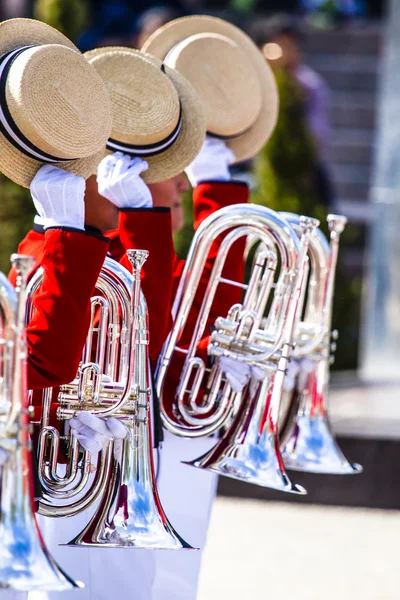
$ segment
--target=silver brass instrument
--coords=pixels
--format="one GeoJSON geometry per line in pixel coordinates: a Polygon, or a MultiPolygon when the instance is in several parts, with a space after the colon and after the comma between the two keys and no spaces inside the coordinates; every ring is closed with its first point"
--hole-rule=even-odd
{"type": "MultiPolygon", "coordinates": [[[[285,465],[288,469],[318,473],[333,474],[353,474],[363,471],[360,465],[350,463],[343,454],[336,441],[330,425],[327,402],[327,391],[331,358],[331,350],[335,350],[337,333],[331,331],[334,287],[340,236],[347,222],[346,217],[339,215],[328,215],[327,219],[330,232],[330,245],[321,231],[317,231],[310,243],[309,251],[310,263],[310,279],[307,286],[308,296],[299,307],[298,322],[296,326],[296,344],[292,356],[300,364],[300,373],[296,376],[294,391],[286,393],[286,405],[293,405],[295,413],[282,436],[281,450],[285,465]],[[309,363],[307,371],[302,370],[301,365],[305,357],[309,363]]],[[[282,213],[296,231],[300,233],[300,220],[297,215],[282,213]]]]}
{"type": "Polygon", "coordinates": [[[174,434],[185,437],[196,437],[209,435],[225,425],[229,425],[225,434],[211,451],[188,464],[259,485],[296,493],[306,493],[303,488],[291,482],[284,468],[278,441],[278,415],[284,375],[292,347],[293,331],[303,284],[309,239],[319,223],[315,219],[302,218],[303,234],[300,244],[297,236],[286,221],[275,212],[260,206],[246,204],[232,206],[219,210],[204,221],[194,236],[176,296],[173,309],[174,325],[161,353],[157,374],[157,389],[160,399],[164,425],[174,434]],[[208,353],[216,359],[210,368],[199,355],[198,348],[218,286],[222,282],[238,286],[245,290],[243,302],[232,307],[226,318],[217,318],[208,353]],[[258,254],[249,284],[228,281],[222,277],[223,265],[232,245],[241,237],[256,237],[263,245],[264,251],[258,254]],[[189,348],[181,348],[179,343],[212,242],[222,233],[226,233],[216,258],[189,348]],[[242,394],[234,393],[218,365],[220,356],[228,356],[263,369],[266,375],[260,383],[252,382],[242,394]],[[173,415],[168,412],[163,394],[170,363],[176,352],[186,354],[180,383],[176,392],[173,415]],[[269,303],[267,325],[262,326],[263,316],[269,303]],[[281,267],[277,276],[278,260],[281,267]]]}
{"type": "MultiPolygon", "coordinates": [[[[44,398],[44,409],[39,441],[39,472],[44,496],[38,507],[42,514],[53,517],[65,517],[74,515],[98,501],[95,513],[86,527],[68,544],[73,546],[176,549],[191,548],[174,530],[163,511],[156,488],[154,472],[150,409],[151,385],[148,356],[147,306],[140,288],[140,272],[148,255],[147,251],[131,250],[127,253],[132,266],[133,275],[118,263],[110,259],[106,259],[96,285],[96,295],[92,299],[92,317],[82,362],[77,378],[70,384],[61,387],[58,399],[59,405],[57,416],[62,420],[68,420],[78,411],[87,410],[101,417],[114,416],[121,420],[128,429],[130,435],[122,441],[113,442],[100,454],[93,477],[92,457],[80,448],[77,441],[71,434],[68,439],[68,464],[64,474],[58,473],[57,460],[61,440],[59,432],[49,425],[51,390],[47,391],[44,398]]],[[[31,284],[30,295],[40,286],[42,274],[38,272],[31,284]]]]}
{"type": "Polygon", "coordinates": [[[1,372],[0,387],[0,449],[7,452],[6,462],[0,469],[0,588],[9,588],[19,591],[61,591],[84,586],[74,581],[60,569],[45,547],[36,522],[34,505],[28,395],[26,373],[27,344],[25,334],[25,313],[27,277],[34,263],[31,257],[20,255],[12,255],[12,263],[17,273],[17,292],[13,288],[4,275],[0,274],[0,365],[1,372]]]}

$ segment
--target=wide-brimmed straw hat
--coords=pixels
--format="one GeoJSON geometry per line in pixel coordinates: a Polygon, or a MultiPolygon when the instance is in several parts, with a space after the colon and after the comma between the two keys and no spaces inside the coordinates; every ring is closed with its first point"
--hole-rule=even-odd
{"type": "Polygon", "coordinates": [[[225,140],[234,153],[237,162],[251,158],[261,149],[270,136],[276,123],[278,108],[278,95],[274,77],[261,52],[249,37],[237,27],[221,19],[205,16],[192,16],[173,20],[153,33],[143,46],[142,51],[153,55],[172,68],[176,69],[188,79],[201,97],[206,116],[208,134],[225,140]]]}
{"type": "Polygon", "coordinates": [[[161,61],[133,49],[120,47],[107,47],[89,51],[85,55],[90,63],[104,80],[113,105],[113,128],[107,147],[109,151],[119,151],[142,158],[148,162],[149,168],[141,175],[147,183],[159,182],[170,178],[182,172],[192,161],[198,153],[205,138],[206,125],[201,101],[193,88],[181,74],[163,65],[161,61]]]}
{"type": "Polygon", "coordinates": [[[0,23],[0,172],[24,187],[28,187],[37,171],[43,164],[49,163],[86,178],[93,173],[104,154],[105,145],[110,133],[112,121],[111,103],[103,81],[70,40],[53,28],[41,22],[28,19],[13,19],[0,23]]]}

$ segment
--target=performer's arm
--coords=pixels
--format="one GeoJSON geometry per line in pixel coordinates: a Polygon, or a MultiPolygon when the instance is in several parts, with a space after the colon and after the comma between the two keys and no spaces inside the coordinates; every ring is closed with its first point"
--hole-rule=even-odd
{"type": "Polygon", "coordinates": [[[90,316],[90,301],[94,288],[108,249],[108,240],[99,234],[65,228],[50,228],[45,232],[43,255],[41,265],[44,271],[43,282],[33,298],[34,313],[27,327],[28,357],[28,388],[33,389],[56,386],[72,381],[76,375],[87,333],[90,316]]]}
{"type": "MultiPolygon", "coordinates": [[[[210,183],[199,184],[194,190],[194,200],[195,226],[198,227],[203,220],[214,211],[227,205],[248,202],[248,189],[246,185],[227,182],[210,183]]],[[[199,355],[207,362],[207,349],[209,342],[209,335],[217,317],[226,315],[233,304],[240,302],[241,298],[241,289],[236,287],[220,284],[209,314],[203,336],[199,344],[199,355]]],[[[219,247],[221,239],[217,239],[213,246],[206,262],[186,325],[179,342],[179,346],[187,349],[191,341],[194,329],[219,247]]],[[[171,408],[182,373],[185,356],[181,354],[175,353],[171,362],[164,388],[164,406],[171,408]]],[[[244,241],[240,240],[232,246],[223,271],[223,277],[239,282],[243,281],[243,261],[244,241]]],[[[174,272],[174,291],[177,287],[184,265],[184,261],[180,261],[174,272]]]]}
{"type": "Polygon", "coordinates": [[[150,251],[142,271],[142,288],[148,304],[150,336],[149,354],[152,358],[158,354],[171,326],[171,297],[173,264],[175,260],[173,245],[170,208],[153,208],[151,192],[140,176],[141,172],[147,168],[147,163],[139,158],[134,159],[121,153],[116,153],[103,159],[98,169],[98,183],[99,193],[115,204],[120,210],[118,230],[107,234],[111,237],[110,251],[113,258],[131,271],[131,265],[125,252],[130,249],[141,249],[150,251]]]}
{"type": "MultiPolygon", "coordinates": [[[[146,298],[149,314],[149,325],[150,335],[149,354],[151,358],[159,353],[172,324],[171,311],[172,277],[175,258],[173,244],[170,210],[166,208],[132,209],[121,210],[119,222],[119,233],[121,242],[125,250],[132,248],[148,250],[149,256],[143,268],[142,288],[146,298]]],[[[130,263],[125,253],[120,262],[130,270],[130,263]]]]}
{"type": "Polygon", "coordinates": [[[103,221],[103,216],[98,209],[97,199],[85,194],[86,186],[83,178],[46,164],[40,169],[33,179],[30,187],[33,202],[45,228],[44,243],[25,244],[27,253],[30,249],[36,253],[36,261],[44,270],[42,284],[33,297],[33,315],[27,327],[28,357],[28,385],[31,390],[56,386],[71,381],[75,377],[86,337],[89,321],[90,299],[108,249],[108,241],[97,228],[103,221]]]}
{"type": "MultiPolygon", "coordinates": [[[[35,221],[33,229],[29,231],[25,237],[18,246],[17,253],[32,256],[35,260],[33,271],[37,268],[41,261],[43,256],[44,243],[45,237],[44,235],[45,231],[42,225],[37,225],[35,221]]],[[[14,287],[16,286],[16,273],[14,268],[11,268],[8,275],[8,278],[14,287]]]]}
{"type": "MultiPolygon", "coordinates": [[[[187,170],[188,175],[193,187],[194,227],[195,231],[207,217],[216,211],[230,205],[248,202],[249,192],[247,184],[240,182],[231,181],[229,166],[234,159],[232,152],[222,141],[207,137],[202,150],[187,170]]],[[[223,236],[219,236],[215,241],[208,256],[185,329],[181,341],[184,345],[189,343],[207,287],[223,236]]],[[[203,346],[207,347],[209,331],[218,316],[225,316],[232,305],[240,301],[241,297],[241,289],[225,284],[220,284],[218,289],[208,319],[203,346]]],[[[243,262],[244,240],[239,240],[232,247],[226,261],[222,276],[227,279],[238,281],[243,281],[243,262]]],[[[176,270],[174,278],[174,294],[177,288],[182,269],[181,263],[176,270]]]]}

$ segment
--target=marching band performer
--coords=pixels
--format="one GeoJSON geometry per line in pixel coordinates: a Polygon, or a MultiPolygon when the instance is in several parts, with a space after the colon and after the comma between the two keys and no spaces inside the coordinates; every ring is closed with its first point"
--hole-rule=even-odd
{"type": "Polygon", "coordinates": [[[112,124],[111,104],[104,83],[71,42],[59,32],[41,22],[25,19],[16,19],[0,23],[0,171],[20,185],[28,188],[35,179],[37,192],[33,197],[37,210],[41,211],[45,202],[50,226],[44,237],[36,235],[34,255],[39,258],[44,269],[44,284],[35,298],[35,314],[27,329],[29,386],[34,389],[68,382],[78,366],[88,324],[90,300],[94,286],[108,250],[109,240],[101,234],[98,215],[95,210],[85,216],[84,192],[86,180],[101,159],[112,124]],[[75,199],[78,212],[75,220],[71,216],[69,201],[75,199]],[[79,256],[82,261],[82,270],[75,269],[79,256]],[[88,94],[81,94],[83,84],[88,94]],[[53,165],[62,165],[64,171],[53,165]]]}
{"type": "MultiPolygon", "coordinates": [[[[0,171],[18,184],[31,189],[36,208],[47,220],[48,227],[41,246],[36,244],[36,257],[44,269],[43,286],[34,299],[35,313],[27,329],[28,369],[29,386],[35,389],[68,382],[78,365],[89,321],[90,299],[110,242],[100,232],[110,227],[94,206],[84,205],[85,180],[97,166],[102,157],[111,129],[112,118],[110,101],[104,83],[71,42],[56,30],[42,23],[26,19],[16,19],[0,23],[0,171]],[[76,269],[78,261],[83,269],[76,269]]],[[[2,597],[6,600],[27,596],[2,589],[2,597]]],[[[8,454],[2,450],[1,462],[8,461],[8,454]]]]}
{"type": "MultiPolygon", "coordinates": [[[[196,594],[202,551],[204,547],[212,502],[216,492],[217,478],[213,473],[200,472],[181,464],[181,460],[190,459],[201,454],[215,444],[215,439],[182,440],[164,430],[162,447],[159,456],[158,488],[161,500],[171,519],[189,542],[201,550],[197,552],[161,553],[157,556],[155,578],[151,598],[195,598],[196,594]]],[[[119,231],[107,233],[111,238],[111,254],[118,257],[122,251],[133,247],[149,249],[151,257],[152,245],[166,236],[171,240],[167,247],[172,246],[172,234],[182,226],[182,194],[187,188],[183,173],[170,180],[148,185],[151,195],[146,209],[121,209],[119,231]]],[[[248,202],[248,185],[230,180],[229,165],[234,159],[233,154],[221,140],[206,138],[203,148],[187,170],[193,187],[194,223],[196,229],[210,213],[227,205],[248,202]]],[[[163,264],[159,259],[153,272],[145,271],[143,287],[149,305],[150,339],[154,338],[154,322],[151,310],[152,302],[166,302],[168,298],[157,285],[162,279],[163,264]]],[[[185,335],[189,341],[213,265],[217,249],[210,256],[205,267],[185,335]]],[[[240,301],[240,290],[228,287],[218,293],[212,315],[225,314],[234,303],[240,301]]],[[[241,279],[243,247],[239,242],[232,251],[224,272],[224,277],[241,279]]],[[[184,262],[172,255],[172,294],[169,300],[169,322],[171,326],[171,308],[173,297],[178,285],[184,262]]],[[[109,194],[100,174],[107,163],[116,162],[114,169],[118,170],[118,163],[129,165],[131,159],[126,155],[117,157],[111,156],[104,159],[99,168],[98,183],[103,195],[109,194]]],[[[181,365],[177,364],[169,386],[171,393],[171,406],[181,371],[181,365]]],[[[160,348],[159,344],[151,344],[153,363],[160,348]]],[[[126,187],[126,193],[135,188],[132,180],[126,187]]],[[[163,252],[160,246],[155,252],[163,252]]],[[[232,371],[232,377],[238,376],[232,371]]]]}
{"type": "MultiPolygon", "coordinates": [[[[261,53],[247,35],[231,24],[220,19],[202,16],[192,16],[174,20],[160,28],[145,42],[142,51],[156,57],[185,76],[197,91],[202,101],[206,117],[208,134],[203,149],[186,171],[194,188],[195,228],[198,206],[210,212],[229,204],[248,202],[248,186],[230,181],[229,164],[251,159],[266,142],[272,132],[276,122],[278,102],[275,80],[261,53]]],[[[191,468],[181,463],[202,455],[216,443],[215,438],[183,439],[166,431],[161,457],[162,464],[158,486],[163,505],[178,529],[192,543],[204,548],[212,503],[216,492],[216,475],[208,472],[191,468]]],[[[181,553],[177,557],[165,552],[158,560],[153,596],[157,600],[166,597],[176,600],[196,600],[201,554],[194,556],[181,553]]],[[[241,300],[238,290],[229,286],[220,285],[208,321],[208,327],[212,326],[216,317],[227,314],[230,307],[241,300]]],[[[183,362],[175,354],[166,379],[164,404],[172,410],[183,362]]],[[[225,374],[236,391],[242,390],[250,378],[249,368],[241,363],[227,360],[224,366],[225,374]]],[[[239,240],[232,250],[222,276],[228,279],[243,280],[243,246],[239,240]]],[[[202,281],[196,293],[195,301],[179,345],[189,345],[205,288],[202,281]]],[[[210,255],[205,268],[207,280],[211,271],[212,261],[210,255]]],[[[199,346],[208,347],[206,338],[199,346]]]]}

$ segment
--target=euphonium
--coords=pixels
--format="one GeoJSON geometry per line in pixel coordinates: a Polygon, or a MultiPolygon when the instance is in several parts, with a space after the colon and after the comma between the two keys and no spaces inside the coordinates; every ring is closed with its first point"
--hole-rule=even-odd
{"type": "MultiPolygon", "coordinates": [[[[60,443],[60,436],[57,430],[49,425],[50,390],[43,399],[45,408],[39,439],[39,474],[44,496],[39,503],[39,511],[47,516],[62,517],[74,515],[98,501],[95,513],[86,527],[68,544],[75,546],[178,549],[191,548],[174,530],[163,511],[156,489],[152,451],[150,407],[151,388],[148,355],[147,305],[140,289],[140,273],[148,252],[131,250],[127,253],[132,266],[132,275],[118,263],[107,258],[96,284],[96,295],[92,299],[92,317],[82,362],[77,378],[70,384],[62,386],[58,398],[59,407],[57,414],[61,420],[69,420],[77,411],[88,410],[101,417],[114,416],[121,420],[128,429],[129,435],[124,441],[111,443],[99,456],[94,475],[91,456],[81,449],[72,434],[68,439],[68,464],[64,476],[57,472],[57,459],[60,443]]],[[[32,294],[40,283],[42,276],[38,273],[31,287],[32,294]]]]}
{"type": "Polygon", "coordinates": [[[206,455],[188,464],[260,485],[297,493],[306,493],[302,487],[294,485],[286,474],[280,454],[277,432],[277,421],[284,374],[291,350],[294,321],[303,283],[309,238],[319,221],[303,218],[304,234],[300,243],[296,235],[287,222],[274,211],[255,205],[235,205],[219,210],[204,221],[194,236],[176,296],[173,311],[175,323],[161,353],[157,374],[157,390],[160,398],[163,422],[172,433],[185,437],[196,437],[208,435],[229,425],[222,439],[206,455]],[[263,243],[264,251],[259,253],[248,285],[228,281],[221,276],[224,264],[233,242],[249,235],[263,243]],[[208,352],[215,360],[211,366],[206,364],[198,349],[218,286],[221,282],[238,286],[245,290],[243,302],[232,307],[227,315],[217,319],[208,352]],[[226,234],[220,246],[188,350],[180,347],[179,342],[189,314],[204,265],[214,240],[222,233],[226,234]],[[242,394],[234,393],[219,367],[220,356],[228,356],[265,370],[265,376],[260,383],[253,382],[242,394]],[[176,394],[173,415],[167,411],[163,392],[171,360],[178,352],[186,354],[182,375],[176,394]],[[269,305],[267,324],[262,327],[263,317],[269,305]],[[277,278],[278,261],[280,266],[277,278]]]}
{"type": "MultiPolygon", "coordinates": [[[[348,474],[359,473],[363,469],[360,465],[350,463],[343,454],[335,440],[329,421],[327,401],[327,391],[332,344],[332,337],[336,340],[336,334],[331,332],[334,285],[340,236],[347,222],[346,217],[339,215],[328,215],[327,219],[330,232],[330,246],[322,232],[318,231],[311,241],[309,250],[310,262],[310,277],[307,288],[307,298],[303,297],[299,309],[295,336],[296,344],[292,357],[298,364],[299,372],[294,381],[294,390],[286,393],[286,406],[292,405],[292,416],[282,434],[281,450],[286,468],[294,470],[330,474],[348,474]]],[[[292,214],[282,213],[298,233],[300,226],[299,217],[292,214]]]]}
{"type": "Polygon", "coordinates": [[[34,506],[28,396],[26,377],[26,366],[27,348],[24,323],[27,276],[33,265],[33,258],[21,255],[12,255],[12,262],[17,274],[17,292],[4,276],[0,273],[0,328],[1,332],[0,349],[0,448],[7,453],[6,463],[0,470],[0,588],[11,588],[18,591],[61,591],[84,586],[74,581],[60,569],[46,549],[36,522],[34,506]]]}

